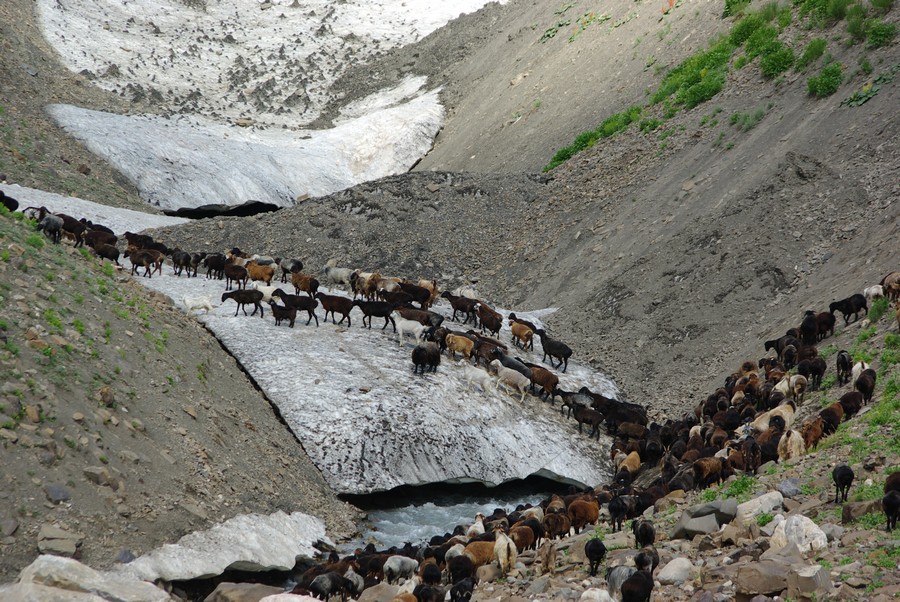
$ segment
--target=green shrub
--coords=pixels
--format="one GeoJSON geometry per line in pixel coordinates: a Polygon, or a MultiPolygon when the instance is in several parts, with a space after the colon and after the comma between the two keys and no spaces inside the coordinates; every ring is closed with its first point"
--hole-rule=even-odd
{"type": "Polygon", "coordinates": [[[726,69],[734,49],[729,39],[723,36],[705,51],[689,57],[677,66],[668,72],[657,90],[651,97],[651,103],[655,104],[663,101],[674,94],[678,103],[685,103],[689,100],[693,102],[707,99],[719,91],[724,83],[726,69]]]}
{"type": "Polygon", "coordinates": [[[793,13],[790,6],[782,6],[778,12],[777,19],[779,26],[783,29],[789,26],[792,21],[793,13]]]}
{"type": "Polygon", "coordinates": [[[737,58],[734,64],[735,69],[738,70],[742,69],[749,61],[749,60],[745,54],[743,54],[737,58]]]}
{"type": "Polygon", "coordinates": [[[842,20],[846,17],[848,8],[852,1],[853,0],[829,0],[826,9],[826,14],[829,20],[833,22],[838,22],[842,20]]]}
{"type": "Polygon", "coordinates": [[[599,139],[611,136],[621,131],[640,118],[642,111],[640,106],[633,106],[624,111],[613,115],[603,121],[597,129],[584,132],[578,135],[572,145],[559,150],[553,157],[550,163],[544,167],[544,171],[548,171],[558,166],[582,150],[592,147],[599,139]]]}
{"type": "Polygon", "coordinates": [[[868,48],[880,48],[889,45],[897,34],[897,26],[893,23],[888,23],[877,21],[870,24],[867,31],[868,48]]]}
{"type": "Polygon", "coordinates": [[[660,126],[664,121],[656,118],[648,118],[641,121],[639,125],[639,129],[644,133],[648,133],[654,130],[660,126]]]}
{"type": "Polygon", "coordinates": [[[765,25],[767,21],[763,19],[761,15],[757,14],[749,14],[735,23],[730,32],[729,37],[730,42],[735,46],[740,46],[756,31],[765,25]]]}
{"type": "Polygon", "coordinates": [[[807,66],[817,61],[824,53],[827,46],[827,41],[823,38],[815,38],[808,43],[803,53],[797,61],[796,64],[796,69],[801,72],[807,66]]]}
{"type": "Polygon", "coordinates": [[[762,527],[772,522],[774,518],[773,514],[767,512],[760,514],[757,518],[757,525],[762,527]]]}
{"type": "Polygon", "coordinates": [[[750,60],[759,55],[767,53],[778,49],[781,43],[777,41],[778,32],[776,28],[771,26],[764,26],[754,31],[747,39],[744,45],[745,52],[750,60]]]}
{"type": "Polygon", "coordinates": [[[866,19],[867,15],[865,7],[861,4],[856,4],[851,6],[847,13],[847,31],[855,40],[860,41],[866,38],[868,24],[866,19]]]}
{"type": "Polygon", "coordinates": [[[871,6],[880,12],[885,13],[889,11],[892,7],[894,0],[870,0],[871,6]]]}
{"type": "Polygon", "coordinates": [[[900,350],[900,335],[892,333],[888,333],[885,337],[884,342],[884,347],[888,349],[900,350]]]}
{"type": "Polygon", "coordinates": [[[882,318],[889,308],[889,301],[887,297],[881,297],[876,299],[872,302],[868,312],[868,318],[873,324],[882,318]]]}
{"type": "Polygon", "coordinates": [[[808,93],[813,96],[820,98],[824,98],[833,94],[838,90],[842,81],[842,72],[840,64],[835,62],[825,66],[817,76],[810,77],[807,81],[808,89],[808,93]]]}
{"type": "Polygon", "coordinates": [[[874,69],[871,63],[867,57],[864,56],[859,59],[858,63],[861,70],[863,74],[868,75],[872,73],[874,69]]]}
{"type": "Polygon", "coordinates": [[[28,235],[25,242],[30,246],[40,250],[44,245],[44,237],[37,233],[28,235]]]}
{"type": "Polygon", "coordinates": [[[771,79],[788,70],[792,67],[795,61],[795,55],[793,49],[782,45],[778,50],[766,54],[761,58],[760,67],[762,72],[765,77],[771,79]]]}
{"type": "Polygon", "coordinates": [[[725,0],[725,7],[723,13],[723,17],[733,16],[741,13],[749,4],[749,0],[725,0]]]}

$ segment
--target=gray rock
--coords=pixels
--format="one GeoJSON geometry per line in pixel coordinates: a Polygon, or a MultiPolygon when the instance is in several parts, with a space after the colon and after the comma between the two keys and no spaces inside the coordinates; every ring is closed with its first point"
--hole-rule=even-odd
{"type": "Polygon", "coordinates": [[[527,597],[539,595],[545,593],[550,588],[550,580],[549,576],[542,576],[541,578],[535,579],[526,591],[525,596],[527,597]]]}
{"type": "Polygon", "coordinates": [[[56,483],[49,483],[44,486],[44,492],[47,496],[47,499],[55,504],[59,504],[61,502],[67,502],[72,498],[72,494],[63,486],[56,483]]]}
{"type": "Polygon", "coordinates": [[[794,498],[802,494],[799,485],[799,479],[792,478],[783,480],[778,484],[777,489],[785,498],[794,498]]]}
{"type": "Polygon", "coordinates": [[[692,562],[688,558],[678,557],[669,562],[656,574],[656,578],[661,584],[665,585],[680,584],[689,579],[693,568],[692,562]]]}
{"type": "Polygon", "coordinates": [[[844,535],[845,530],[842,526],[828,523],[821,525],[821,529],[826,535],[828,542],[839,540],[844,535]]]}
{"type": "Polygon", "coordinates": [[[400,593],[400,587],[382,582],[374,586],[365,589],[358,599],[358,602],[389,602],[400,593]]]}
{"type": "Polygon", "coordinates": [[[769,513],[781,510],[784,498],[780,492],[776,491],[772,491],[752,499],[738,506],[737,518],[745,525],[749,525],[754,522],[757,516],[765,513],[769,513]]]}
{"type": "Polygon", "coordinates": [[[792,567],[788,575],[788,596],[807,599],[813,597],[813,593],[819,595],[830,592],[832,588],[829,572],[825,568],[817,564],[816,565],[792,567]]]}
{"type": "Polygon", "coordinates": [[[786,589],[789,570],[789,565],[771,560],[765,560],[740,567],[733,582],[737,593],[747,595],[765,594],[769,595],[776,594],[786,589]]]}
{"type": "Polygon", "coordinates": [[[883,508],[880,499],[860,502],[853,502],[845,503],[842,509],[842,524],[847,524],[854,521],[867,514],[872,513],[882,512],[883,508]]]}
{"type": "Polygon", "coordinates": [[[703,535],[715,532],[720,527],[715,514],[710,514],[695,518],[691,518],[685,513],[679,522],[674,528],[670,535],[670,539],[690,539],[698,535],[703,535]]]}
{"type": "Polygon", "coordinates": [[[481,566],[476,571],[476,577],[478,582],[492,582],[500,578],[502,574],[498,566],[493,563],[481,566]]]}
{"type": "Polygon", "coordinates": [[[204,600],[204,602],[259,602],[263,597],[284,593],[283,588],[255,583],[241,583],[221,582],[216,587],[204,600]]]}
{"type": "Polygon", "coordinates": [[[692,518],[701,517],[714,514],[719,525],[723,525],[732,521],[735,517],[737,513],[737,501],[733,498],[729,498],[724,500],[718,500],[693,507],[685,511],[692,518]]]}
{"type": "Polygon", "coordinates": [[[786,521],[778,526],[770,539],[770,548],[782,548],[791,543],[795,544],[801,553],[820,550],[827,546],[827,535],[810,519],[802,515],[792,515],[786,521]]]}
{"type": "Polygon", "coordinates": [[[114,560],[114,562],[125,564],[132,562],[136,557],[130,550],[126,549],[121,549],[114,560]]]}
{"type": "Polygon", "coordinates": [[[0,534],[4,537],[12,536],[17,530],[19,526],[19,522],[14,518],[8,518],[6,519],[0,520],[0,534]]]}

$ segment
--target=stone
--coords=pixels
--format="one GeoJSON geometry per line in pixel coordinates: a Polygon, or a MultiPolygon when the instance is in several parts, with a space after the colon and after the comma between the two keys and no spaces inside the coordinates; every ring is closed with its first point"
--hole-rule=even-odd
{"type": "Polygon", "coordinates": [[[114,393],[112,389],[109,385],[106,385],[101,388],[99,392],[100,400],[106,407],[111,407],[115,405],[116,401],[114,393]]]}
{"type": "Polygon", "coordinates": [[[842,516],[841,520],[842,524],[847,524],[854,521],[867,514],[882,512],[883,510],[882,504],[880,499],[860,502],[853,502],[845,503],[842,509],[842,516]]]}
{"type": "Polygon", "coordinates": [[[71,493],[65,486],[51,483],[44,486],[44,490],[47,497],[52,503],[57,504],[71,499],[71,493]]]}
{"type": "Polygon", "coordinates": [[[720,540],[723,545],[736,545],[740,539],[750,539],[750,533],[748,529],[742,525],[732,522],[725,526],[720,533],[720,540]]]}
{"type": "Polygon", "coordinates": [[[204,600],[204,602],[257,602],[267,596],[284,593],[284,589],[263,584],[255,583],[243,583],[221,582],[216,587],[204,600]]]}
{"type": "Polygon", "coordinates": [[[400,593],[400,587],[382,582],[374,586],[365,589],[359,597],[357,602],[389,602],[400,593]]]}
{"type": "Polygon", "coordinates": [[[97,571],[71,559],[48,555],[42,555],[22,570],[16,583],[9,589],[0,588],[0,598],[11,600],[108,600],[155,602],[170,602],[172,598],[163,590],[147,582],[123,577],[114,573],[97,571]]]}
{"type": "Polygon", "coordinates": [[[525,597],[530,597],[542,594],[548,591],[550,584],[550,580],[549,576],[543,576],[534,580],[525,592],[525,597]]]}
{"type": "Polygon", "coordinates": [[[718,500],[692,507],[685,512],[692,518],[696,518],[706,516],[711,514],[715,515],[719,525],[723,525],[732,521],[735,517],[737,513],[737,501],[733,498],[729,498],[725,500],[718,500]]]}
{"type": "Polygon", "coordinates": [[[18,440],[18,434],[11,430],[3,428],[0,428],[0,438],[15,444],[18,440]]]}
{"type": "Polygon", "coordinates": [[[129,550],[124,548],[115,556],[114,562],[122,564],[126,564],[133,561],[137,557],[129,550]]]}
{"type": "Polygon", "coordinates": [[[791,542],[781,548],[767,548],[760,556],[760,560],[772,560],[789,566],[804,563],[804,556],[795,543],[791,542]]]}
{"type": "Polygon", "coordinates": [[[739,567],[734,582],[736,592],[745,595],[763,594],[768,595],[776,594],[787,588],[787,580],[790,567],[786,564],[769,560],[758,561],[739,567]]]}
{"type": "Polygon", "coordinates": [[[831,542],[836,540],[840,540],[844,533],[845,529],[839,525],[827,523],[820,527],[826,535],[828,542],[831,542]]]}
{"type": "Polygon", "coordinates": [[[698,535],[703,535],[715,532],[719,527],[715,514],[710,514],[691,519],[685,512],[679,522],[674,528],[669,537],[671,539],[690,539],[698,535]]]}
{"type": "Polygon", "coordinates": [[[783,502],[783,497],[781,493],[777,491],[771,491],[739,505],[737,509],[737,518],[745,525],[750,525],[760,515],[766,513],[773,513],[781,510],[783,502]]]}
{"type": "Polygon", "coordinates": [[[791,543],[795,544],[801,553],[814,552],[827,547],[827,535],[810,519],[802,515],[789,516],[786,521],[778,526],[770,539],[770,549],[780,549],[791,543]]]}
{"type": "Polygon", "coordinates": [[[806,566],[796,567],[792,567],[788,575],[788,596],[793,597],[811,598],[813,594],[821,594],[830,592],[832,585],[829,572],[819,564],[806,566]]]}
{"type": "Polygon", "coordinates": [[[795,478],[781,480],[776,489],[781,493],[784,498],[794,498],[802,494],[799,484],[799,479],[795,478]]]}
{"type": "Polygon", "coordinates": [[[84,476],[91,482],[98,485],[105,485],[111,483],[111,475],[108,469],[104,467],[87,467],[83,469],[84,476]]]}
{"type": "Polygon", "coordinates": [[[32,423],[36,423],[40,422],[40,413],[39,409],[35,406],[31,405],[26,405],[24,409],[27,417],[32,423]]]}
{"type": "Polygon", "coordinates": [[[17,530],[19,526],[19,522],[14,518],[7,518],[0,521],[0,536],[7,537],[12,536],[17,530]]]}
{"type": "Polygon", "coordinates": [[[681,584],[689,579],[693,568],[693,564],[689,559],[681,557],[677,557],[666,564],[656,575],[656,579],[663,585],[681,584]]]}

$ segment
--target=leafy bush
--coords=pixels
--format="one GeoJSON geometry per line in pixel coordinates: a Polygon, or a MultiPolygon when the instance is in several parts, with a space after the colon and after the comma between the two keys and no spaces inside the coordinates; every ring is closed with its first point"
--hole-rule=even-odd
{"type": "Polygon", "coordinates": [[[793,65],[795,61],[795,55],[793,49],[782,45],[778,50],[765,54],[760,61],[760,67],[762,72],[765,77],[770,79],[790,69],[793,65]]]}
{"type": "Polygon", "coordinates": [[[801,71],[807,66],[815,62],[823,55],[827,45],[825,38],[815,38],[808,43],[805,50],[796,63],[796,70],[801,71]]]}
{"type": "Polygon", "coordinates": [[[774,520],[774,516],[770,513],[761,513],[757,518],[757,525],[762,527],[770,523],[774,520]]]}
{"type": "MultiPolygon", "coordinates": [[[[725,78],[725,70],[735,47],[728,38],[722,37],[706,51],[693,55],[668,72],[657,91],[651,96],[651,103],[656,104],[675,94],[678,103],[699,102],[710,98],[721,89],[725,78]]],[[[691,108],[697,104],[691,104],[686,108],[691,108]]]]}
{"type": "Polygon", "coordinates": [[[842,72],[840,64],[835,62],[828,65],[823,68],[819,75],[811,77],[807,80],[808,88],[808,93],[819,98],[823,98],[834,94],[838,89],[842,81],[842,72]]]}
{"type": "Polygon", "coordinates": [[[44,238],[39,234],[31,234],[27,236],[25,243],[37,249],[43,248],[44,244],[44,238]]]}
{"type": "Polygon", "coordinates": [[[778,33],[777,28],[770,26],[764,26],[754,31],[747,39],[744,45],[745,52],[750,60],[759,55],[777,50],[780,44],[777,39],[778,33]]]}
{"type": "Polygon", "coordinates": [[[559,150],[553,157],[550,163],[544,167],[544,171],[549,171],[561,164],[579,152],[594,145],[599,139],[609,137],[621,131],[640,118],[642,111],[640,106],[633,106],[620,113],[616,113],[604,120],[597,129],[584,132],[578,135],[572,145],[559,150]]]}
{"type": "Polygon", "coordinates": [[[885,13],[889,11],[892,7],[894,0],[870,0],[871,6],[880,12],[885,13]]]}
{"type": "Polygon", "coordinates": [[[829,20],[833,22],[838,22],[842,20],[846,17],[848,8],[852,1],[853,0],[829,0],[826,9],[826,13],[829,20]]]}
{"type": "Polygon", "coordinates": [[[735,46],[740,46],[756,31],[767,23],[760,14],[750,14],[739,20],[732,28],[729,34],[729,40],[735,46]]]}
{"type": "Polygon", "coordinates": [[[725,0],[725,7],[723,13],[723,17],[733,16],[741,13],[749,4],[749,0],[725,0]]]}
{"type": "Polygon", "coordinates": [[[647,133],[652,131],[659,127],[664,121],[656,118],[648,118],[641,121],[639,125],[639,128],[642,132],[647,133]]]}
{"type": "Polygon", "coordinates": [[[867,19],[867,13],[865,7],[861,4],[855,4],[847,11],[847,30],[855,40],[860,41],[865,39],[868,27],[867,19]]]}
{"type": "Polygon", "coordinates": [[[888,23],[877,21],[869,25],[867,32],[868,48],[879,48],[889,45],[896,35],[897,31],[897,26],[893,23],[888,23]]]}

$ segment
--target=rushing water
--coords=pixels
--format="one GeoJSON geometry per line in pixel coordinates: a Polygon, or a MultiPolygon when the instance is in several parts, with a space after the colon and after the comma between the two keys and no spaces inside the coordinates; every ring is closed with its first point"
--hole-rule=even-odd
{"type": "Polygon", "coordinates": [[[538,477],[525,480],[489,489],[479,485],[446,487],[401,488],[384,494],[368,496],[357,496],[348,500],[367,511],[368,515],[360,527],[362,538],[342,545],[343,550],[349,552],[370,542],[380,549],[395,546],[402,547],[406,541],[414,545],[427,542],[432,536],[452,532],[456,525],[470,525],[478,512],[488,516],[498,507],[510,512],[519,504],[536,504],[553,493],[566,493],[567,487],[538,477]]]}

